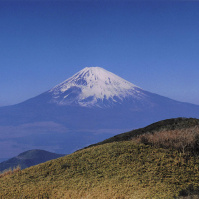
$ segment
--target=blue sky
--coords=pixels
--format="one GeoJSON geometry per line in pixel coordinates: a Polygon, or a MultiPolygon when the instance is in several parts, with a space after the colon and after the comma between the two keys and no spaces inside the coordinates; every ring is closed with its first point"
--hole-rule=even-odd
{"type": "Polygon", "coordinates": [[[102,67],[141,87],[145,90],[178,100],[192,103],[199,104],[199,54],[199,1],[193,1],[104,1],[69,1],[25,0],[21,1],[7,0],[0,0],[0,106],[8,105],[18,103],[46,91],[74,74],[85,67],[94,66],[102,67]]]}

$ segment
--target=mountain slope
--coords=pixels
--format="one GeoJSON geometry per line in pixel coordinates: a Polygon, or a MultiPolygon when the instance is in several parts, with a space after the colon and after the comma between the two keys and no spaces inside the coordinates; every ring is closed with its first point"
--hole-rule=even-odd
{"type": "Polygon", "coordinates": [[[187,103],[180,102],[146,91],[123,79],[99,67],[90,67],[82,70],[69,79],[38,96],[16,105],[4,107],[0,107],[0,142],[1,158],[7,158],[15,156],[25,150],[29,150],[33,148],[38,148],[48,150],[52,150],[58,153],[67,154],[94,143],[101,141],[119,133],[142,127],[160,120],[178,117],[188,117],[199,118],[199,106],[187,103]]]}
{"type": "Polygon", "coordinates": [[[89,68],[87,67],[82,70],[73,76],[62,83],[58,85],[49,91],[52,95],[52,102],[62,105],[78,105],[88,107],[109,107],[115,104],[120,103],[126,98],[130,98],[131,97],[135,99],[139,99],[144,98],[143,94],[139,90],[139,88],[131,83],[108,71],[102,68],[98,67],[91,67],[89,68]]]}
{"type": "Polygon", "coordinates": [[[136,129],[131,131],[119,134],[105,140],[101,142],[91,145],[85,148],[103,144],[108,143],[123,141],[128,141],[141,135],[147,134],[149,133],[153,134],[165,130],[163,131],[178,130],[185,129],[197,126],[199,126],[199,119],[193,118],[171,118],[173,119],[168,119],[160,121],[157,122],[149,125],[143,128],[136,129]]]}
{"type": "MultiPolygon", "coordinates": [[[[198,155],[184,155],[176,150],[166,149],[158,147],[141,144],[131,140],[127,141],[118,141],[104,144],[81,150],[67,156],[41,164],[21,171],[11,176],[0,178],[0,197],[5,198],[45,198],[97,198],[123,198],[127,199],[138,198],[142,199],[147,198],[175,198],[180,195],[185,195],[198,192],[199,180],[199,160],[198,155]]],[[[164,129],[165,122],[169,128],[187,129],[189,125],[194,127],[195,119],[184,120],[163,121],[151,126],[151,130],[164,129]]]]}
{"type": "Polygon", "coordinates": [[[22,153],[17,156],[10,159],[1,163],[0,164],[0,172],[10,168],[12,169],[18,167],[16,166],[20,166],[21,169],[24,169],[28,167],[42,163],[50,160],[58,158],[63,156],[65,156],[61,154],[57,154],[49,152],[48,151],[35,149],[36,150],[30,150],[22,153]]]}

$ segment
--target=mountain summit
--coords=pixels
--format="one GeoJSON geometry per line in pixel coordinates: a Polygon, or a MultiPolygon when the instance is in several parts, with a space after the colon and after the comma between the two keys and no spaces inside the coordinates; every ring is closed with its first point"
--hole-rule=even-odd
{"type": "Polygon", "coordinates": [[[86,67],[67,80],[56,86],[49,91],[52,95],[51,103],[56,103],[60,105],[79,105],[85,107],[109,107],[115,105],[113,104],[121,103],[125,100],[130,98],[139,99],[143,98],[144,96],[140,91],[142,90],[133,84],[110,72],[102,68],[98,67],[86,67]]]}

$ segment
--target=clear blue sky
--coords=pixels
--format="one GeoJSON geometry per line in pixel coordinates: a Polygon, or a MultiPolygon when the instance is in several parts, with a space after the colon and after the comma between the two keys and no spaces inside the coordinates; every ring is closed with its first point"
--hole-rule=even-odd
{"type": "Polygon", "coordinates": [[[46,91],[52,87],[68,78],[86,66],[97,66],[102,67],[141,87],[146,90],[181,101],[189,102],[199,104],[199,1],[127,1],[123,0],[119,1],[88,1],[67,1],[23,0],[19,1],[9,0],[0,0],[0,106],[18,103],[46,91]]]}

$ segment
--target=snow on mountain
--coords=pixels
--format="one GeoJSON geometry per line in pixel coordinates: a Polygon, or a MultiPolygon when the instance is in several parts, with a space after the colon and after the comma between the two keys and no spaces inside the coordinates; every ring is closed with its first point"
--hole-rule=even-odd
{"type": "Polygon", "coordinates": [[[120,132],[125,132],[137,128],[143,127],[154,122],[165,119],[179,117],[186,117],[199,118],[199,106],[191,104],[179,102],[157,94],[146,91],[108,71],[98,67],[93,67],[89,68],[85,68],[70,78],[50,90],[16,105],[0,107],[0,147],[1,151],[0,158],[9,158],[25,150],[29,150],[33,148],[38,148],[46,150],[52,150],[58,153],[68,154],[76,150],[111,137],[120,132]]]}
{"type": "Polygon", "coordinates": [[[144,94],[142,93],[140,88],[135,85],[112,73],[102,68],[98,67],[86,67],[67,80],[56,86],[48,92],[52,94],[52,98],[51,102],[56,103],[62,105],[72,105],[77,104],[81,106],[88,107],[96,106],[99,107],[108,107],[116,103],[121,103],[125,99],[130,97],[132,98],[139,99],[144,97],[144,94]]]}

